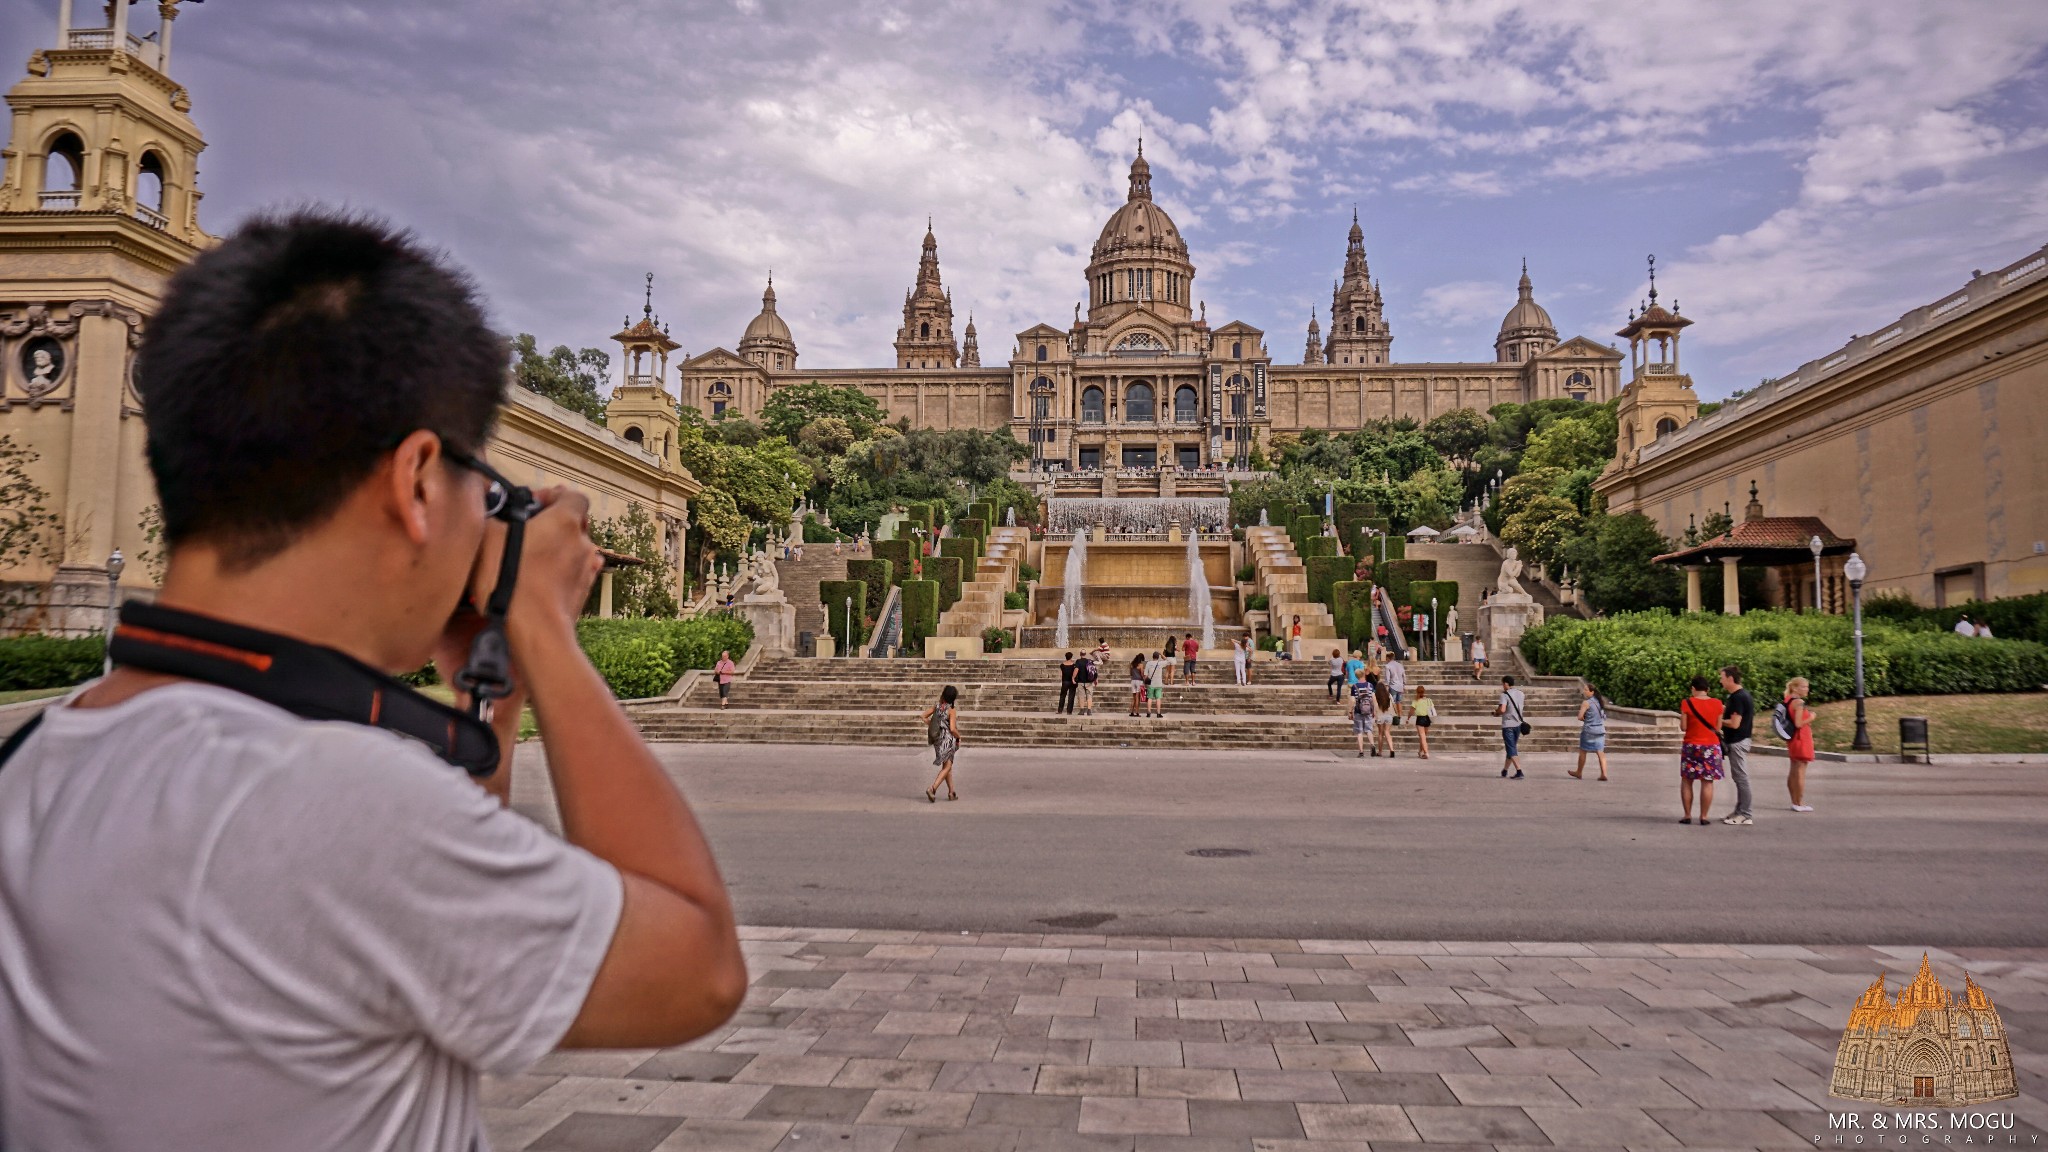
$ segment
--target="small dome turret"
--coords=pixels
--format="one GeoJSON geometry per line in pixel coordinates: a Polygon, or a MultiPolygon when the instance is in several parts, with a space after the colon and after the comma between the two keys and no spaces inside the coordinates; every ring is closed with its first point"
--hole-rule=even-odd
{"type": "Polygon", "coordinates": [[[740,356],[772,370],[794,370],[797,352],[791,331],[777,312],[777,300],[771,273],[762,300],[762,310],[747,326],[738,347],[740,356]]]}

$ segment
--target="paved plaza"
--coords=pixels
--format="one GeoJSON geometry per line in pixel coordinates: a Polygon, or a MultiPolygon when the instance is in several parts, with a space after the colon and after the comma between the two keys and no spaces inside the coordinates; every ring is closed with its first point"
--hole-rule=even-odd
{"type": "MultiPolygon", "coordinates": [[[[1529,780],[1502,782],[1488,757],[1359,761],[1326,754],[972,749],[961,759],[961,802],[925,804],[928,760],[913,749],[657,745],[704,820],[749,925],[745,931],[754,987],[735,1020],[680,1050],[556,1053],[527,1075],[489,1081],[487,1121],[497,1148],[557,1152],[687,1149],[1231,1152],[1517,1149],[1834,1148],[1828,1117],[1870,1108],[1826,1096],[1826,1079],[1850,1005],[1881,969],[1905,981],[1926,949],[1952,987],[1967,969],[1988,990],[2008,1027],[2023,1097],[1976,1110],[2012,1120],[1989,1147],[2048,1147],[2048,903],[2038,879],[2048,864],[2048,786],[2039,767],[1816,765],[1810,817],[1782,810],[1782,761],[1761,762],[1757,827],[1677,825],[1674,768],[1660,758],[1616,757],[1609,785],[1564,778],[1564,756],[1528,757],[1529,780]]],[[[553,822],[541,757],[528,745],[514,783],[518,806],[553,822]]]]}

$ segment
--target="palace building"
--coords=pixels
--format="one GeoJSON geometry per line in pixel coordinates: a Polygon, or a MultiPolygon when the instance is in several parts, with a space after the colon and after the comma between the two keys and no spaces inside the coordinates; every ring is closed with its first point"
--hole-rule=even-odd
{"type": "Polygon", "coordinates": [[[1966,972],[1964,993],[1958,997],[1936,980],[1924,955],[1917,976],[1893,998],[1888,996],[1882,974],[1858,999],[1839,1043],[1829,1087],[1830,1095],[1875,1103],[1932,1107],[1958,1107],[2018,1096],[2008,1039],[1992,1001],[1966,972]]]}
{"type": "Polygon", "coordinates": [[[1373,419],[1407,417],[1423,422],[1449,410],[1549,398],[1607,401],[1619,391],[1620,352],[1583,336],[1561,341],[1524,268],[1515,303],[1502,321],[1492,361],[1465,363],[1395,362],[1380,284],[1371,276],[1361,228],[1354,213],[1341,276],[1332,290],[1327,336],[1312,315],[1301,364],[1275,364],[1261,329],[1235,320],[1212,327],[1196,289],[1197,270],[1185,238],[1152,195],[1151,169],[1140,148],[1130,168],[1128,199],[1105,222],[1082,274],[1087,296],[1065,328],[1041,322],[1015,334],[1006,362],[984,367],[971,317],[956,345],[951,294],[942,283],[936,238],[929,226],[895,340],[896,366],[884,369],[798,368],[796,338],[778,312],[773,280],[735,349],[716,348],[682,362],[678,378],[682,402],[709,416],[755,417],[776,388],[810,381],[861,388],[895,418],[933,429],[1010,429],[1038,466],[1059,470],[1244,468],[1252,448],[1276,433],[1354,429],[1373,419]]]}

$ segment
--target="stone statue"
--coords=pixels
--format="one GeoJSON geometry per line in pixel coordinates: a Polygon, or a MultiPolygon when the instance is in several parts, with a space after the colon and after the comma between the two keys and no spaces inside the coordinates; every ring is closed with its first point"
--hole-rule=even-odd
{"type": "Polygon", "coordinates": [[[1504,554],[1497,582],[1496,594],[1527,595],[1519,580],[1524,568],[1524,563],[1519,559],[1517,547],[1509,546],[1504,554]]]}
{"type": "Polygon", "coordinates": [[[1446,635],[1456,635],[1458,630],[1459,618],[1455,604],[1449,608],[1444,617],[1444,631],[1446,635]]]}
{"type": "Polygon", "coordinates": [[[28,384],[30,392],[43,392],[55,387],[56,364],[52,354],[45,348],[36,348],[31,355],[31,377],[28,384]]]}

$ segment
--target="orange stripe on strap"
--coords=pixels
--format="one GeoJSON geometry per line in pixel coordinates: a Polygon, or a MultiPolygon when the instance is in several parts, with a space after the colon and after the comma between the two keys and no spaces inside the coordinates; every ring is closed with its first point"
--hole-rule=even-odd
{"type": "Polygon", "coordinates": [[[180,649],[242,664],[258,672],[268,672],[274,660],[271,656],[212,642],[181,636],[131,624],[123,623],[116,626],[115,639],[128,638],[139,642],[180,649]]]}

